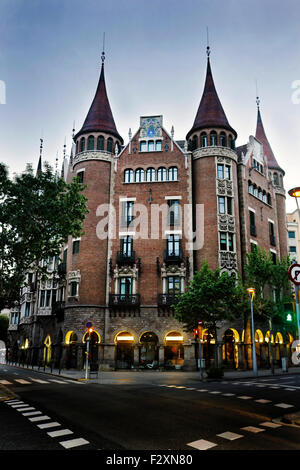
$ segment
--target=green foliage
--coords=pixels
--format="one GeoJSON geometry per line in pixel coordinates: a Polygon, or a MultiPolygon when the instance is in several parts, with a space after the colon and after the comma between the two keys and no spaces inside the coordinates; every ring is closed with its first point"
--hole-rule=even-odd
{"type": "Polygon", "coordinates": [[[236,279],[230,276],[226,273],[221,273],[218,268],[214,271],[210,269],[207,262],[204,262],[200,270],[194,276],[187,288],[187,292],[181,295],[175,309],[175,318],[184,324],[186,331],[192,331],[197,325],[200,320],[205,323],[205,327],[216,332],[217,322],[225,319],[230,320],[234,318],[238,311],[237,306],[240,300],[240,286],[236,287],[236,279]]]}
{"type": "Polygon", "coordinates": [[[40,275],[47,275],[46,268],[40,265],[40,260],[59,255],[62,244],[70,235],[77,237],[82,234],[82,226],[85,215],[88,211],[86,205],[87,199],[82,193],[84,187],[75,177],[69,185],[61,178],[57,177],[50,166],[46,164],[43,172],[35,175],[31,166],[28,166],[25,172],[10,179],[5,165],[0,163],[0,261],[1,265],[0,280],[0,307],[9,302],[16,299],[16,294],[24,278],[24,274],[33,266],[37,269],[40,275]]]}
{"type": "Polygon", "coordinates": [[[9,320],[8,316],[4,315],[0,315],[0,340],[3,340],[5,343],[7,340],[7,332],[9,324],[9,320]]]}

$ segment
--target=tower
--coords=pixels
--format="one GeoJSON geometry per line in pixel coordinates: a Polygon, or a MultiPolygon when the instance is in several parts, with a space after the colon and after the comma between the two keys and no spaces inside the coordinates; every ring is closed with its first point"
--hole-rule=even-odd
{"type": "Polygon", "coordinates": [[[267,161],[269,174],[269,178],[273,183],[275,195],[278,225],[279,237],[279,253],[281,257],[287,256],[287,237],[286,226],[285,191],[283,182],[283,178],[285,174],[284,170],[279,166],[266,135],[263,124],[260,111],[260,102],[258,97],[257,100],[257,120],[256,133],[255,135],[256,139],[260,141],[263,147],[263,152],[267,161]]]}
{"type": "Polygon", "coordinates": [[[204,243],[202,248],[195,251],[194,260],[196,270],[200,268],[203,260],[207,261],[212,269],[219,267],[229,272],[235,272],[239,269],[240,261],[239,219],[238,214],[237,157],[235,150],[236,131],[230,126],[220,101],[215,87],[210,64],[210,50],[207,46],[207,68],[204,89],[198,110],[192,127],[186,137],[190,149],[192,153],[193,183],[193,205],[201,204],[204,211],[204,243]]]}

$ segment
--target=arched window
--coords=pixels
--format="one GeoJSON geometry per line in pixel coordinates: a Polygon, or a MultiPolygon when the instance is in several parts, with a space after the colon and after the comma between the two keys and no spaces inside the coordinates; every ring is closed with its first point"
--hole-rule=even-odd
{"type": "Polygon", "coordinates": [[[268,192],[267,197],[267,203],[271,206],[272,205],[271,203],[272,201],[271,200],[271,196],[268,192]]]}
{"type": "Polygon", "coordinates": [[[263,196],[262,195],[262,191],[260,187],[258,189],[258,198],[262,200],[263,196]]]}
{"type": "Polygon", "coordinates": [[[79,142],[77,139],[76,146],[76,153],[79,153],[79,142]]]}
{"type": "Polygon", "coordinates": [[[267,195],[265,191],[263,191],[263,197],[262,195],[263,199],[263,202],[266,203],[267,203],[267,195]]]}
{"type": "Polygon", "coordinates": [[[208,145],[207,140],[207,134],[204,132],[202,132],[200,136],[200,146],[202,147],[206,147],[208,145]]]}
{"type": "Polygon", "coordinates": [[[142,152],[146,152],[147,150],[147,145],[146,141],[141,141],[140,144],[140,151],[142,152]]]}
{"type": "Polygon", "coordinates": [[[168,171],[168,180],[171,181],[177,181],[178,179],[178,168],[174,166],[175,167],[170,167],[168,171]]]}
{"type": "Polygon", "coordinates": [[[135,173],[135,181],[138,182],[144,182],[144,169],[140,168],[138,168],[135,173]]]}
{"type": "Polygon", "coordinates": [[[162,142],[163,141],[159,140],[157,142],[156,140],[155,147],[156,151],[162,151],[162,142]]]}
{"type": "Polygon", "coordinates": [[[158,181],[167,181],[167,172],[166,168],[162,167],[159,167],[161,168],[158,168],[158,181]]]}
{"type": "Polygon", "coordinates": [[[82,153],[85,149],[85,139],[83,136],[80,141],[80,150],[82,153]]]}
{"type": "Polygon", "coordinates": [[[88,139],[88,145],[87,150],[94,150],[94,136],[89,136],[88,139]]]}
{"type": "Polygon", "coordinates": [[[153,152],[155,150],[154,147],[154,140],[153,142],[152,140],[148,142],[148,150],[149,152],[153,152]]]}
{"type": "Polygon", "coordinates": [[[258,190],[256,185],[253,185],[253,195],[257,197],[258,197],[258,190]]]}
{"type": "Polygon", "coordinates": [[[124,172],[124,182],[126,183],[130,183],[134,182],[134,171],[131,169],[126,169],[124,172]]]}
{"type": "Polygon", "coordinates": [[[253,194],[253,185],[251,181],[248,181],[248,192],[251,194],[253,194]]]}
{"type": "Polygon", "coordinates": [[[194,135],[192,141],[192,149],[195,150],[198,148],[198,136],[196,135],[194,135]]]}
{"type": "Polygon", "coordinates": [[[213,146],[217,146],[217,133],[214,131],[213,130],[210,134],[210,145],[213,146]]]}
{"type": "Polygon", "coordinates": [[[283,187],[283,177],[280,173],[280,186],[283,187]]]}
{"type": "Polygon", "coordinates": [[[97,150],[104,150],[104,137],[100,135],[99,137],[98,135],[97,142],[97,150]]]}
{"type": "Polygon", "coordinates": [[[151,182],[156,180],[156,172],[154,168],[148,168],[146,171],[146,180],[147,182],[151,182]]]}
{"type": "Polygon", "coordinates": [[[113,140],[112,138],[108,138],[107,141],[107,151],[112,153],[113,151],[113,140]]]}
{"type": "Polygon", "coordinates": [[[226,134],[223,132],[221,132],[220,135],[220,146],[226,147],[227,145],[226,138],[226,134]]]}
{"type": "Polygon", "coordinates": [[[273,176],[274,185],[277,186],[279,185],[278,174],[276,173],[274,173],[273,176]]]}

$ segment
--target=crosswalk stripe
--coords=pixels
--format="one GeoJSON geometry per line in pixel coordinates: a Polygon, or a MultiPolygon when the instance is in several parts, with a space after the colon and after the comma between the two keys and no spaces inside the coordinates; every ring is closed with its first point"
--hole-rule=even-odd
{"type": "Polygon", "coordinates": [[[15,381],[21,384],[29,384],[32,382],[29,382],[23,379],[15,379],[15,381]]]}
{"type": "Polygon", "coordinates": [[[57,422],[49,422],[51,423],[46,423],[38,424],[37,426],[41,429],[46,429],[48,428],[61,426],[61,424],[57,422]]]}
{"type": "Polygon", "coordinates": [[[51,437],[58,437],[66,435],[73,434],[73,431],[72,431],[68,429],[60,429],[62,430],[58,430],[49,432],[46,433],[51,437]]]}
{"type": "Polygon", "coordinates": [[[67,449],[75,447],[84,445],[89,444],[89,441],[86,440],[82,438],[77,438],[79,439],[74,439],[66,441],[59,442],[63,447],[67,449]]]}
{"type": "Polygon", "coordinates": [[[10,382],[6,380],[0,380],[0,384],[5,385],[12,385],[12,382],[10,382]]]}
{"type": "Polygon", "coordinates": [[[190,443],[186,444],[198,450],[206,450],[216,446],[218,445],[214,443],[203,439],[199,439],[201,440],[194,441],[190,443]]]}
{"type": "Polygon", "coordinates": [[[40,421],[49,420],[50,418],[50,417],[43,415],[45,416],[42,416],[30,418],[28,419],[32,422],[36,422],[40,421]]]}
{"type": "Polygon", "coordinates": [[[32,411],[30,412],[22,413],[22,415],[28,417],[26,416],[31,416],[40,415],[43,413],[39,411],[32,411]]]}
{"type": "Polygon", "coordinates": [[[244,437],[245,436],[241,435],[231,432],[225,432],[221,434],[217,434],[217,436],[218,436],[231,441],[234,440],[244,437]]]}
{"type": "Polygon", "coordinates": [[[257,433],[265,431],[265,429],[258,428],[253,426],[247,426],[249,427],[244,427],[240,429],[245,430],[253,433],[257,433]]]}
{"type": "Polygon", "coordinates": [[[19,408],[16,410],[20,412],[25,411],[31,411],[36,409],[33,407],[28,406],[26,407],[19,408]]]}

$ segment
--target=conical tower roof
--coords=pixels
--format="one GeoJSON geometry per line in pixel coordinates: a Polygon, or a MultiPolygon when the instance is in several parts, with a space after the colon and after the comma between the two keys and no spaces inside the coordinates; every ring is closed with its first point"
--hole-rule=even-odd
{"type": "Polygon", "coordinates": [[[123,145],[123,139],[119,134],[116,127],[107,94],[104,73],[104,64],[102,61],[101,71],[97,89],[92,103],[83,125],[80,131],[75,135],[75,139],[84,134],[91,132],[103,132],[111,134],[121,141],[123,145]]]}
{"type": "Polygon", "coordinates": [[[219,98],[215,87],[211,69],[210,60],[208,55],[206,78],[205,82],[204,89],[198,110],[195,119],[192,129],[189,132],[186,137],[187,141],[192,133],[203,128],[213,127],[218,128],[226,129],[230,131],[237,137],[237,133],[230,125],[228,121],[219,98]]]}
{"type": "Polygon", "coordinates": [[[263,147],[263,152],[267,159],[269,169],[273,169],[278,170],[284,173],[282,169],[279,165],[275,157],[266,135],[262,121],[261,116],[260,109],[258,105],[256,134],[255,135],[256,139],[260,141],[263,147]]]}

